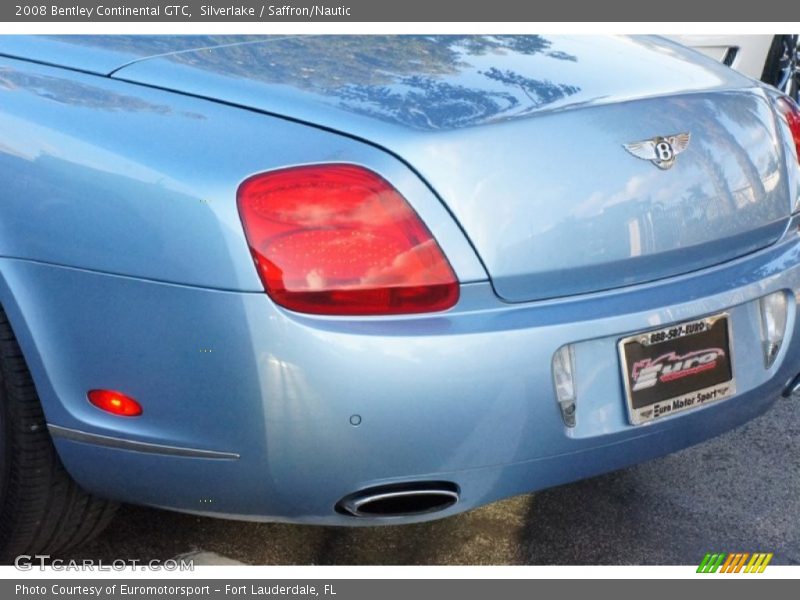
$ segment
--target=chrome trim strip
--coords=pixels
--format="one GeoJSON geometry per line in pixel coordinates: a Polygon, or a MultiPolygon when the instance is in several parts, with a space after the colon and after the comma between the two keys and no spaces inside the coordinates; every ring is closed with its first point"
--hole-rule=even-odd
{"type": "Polygon", "coordinates": [[[183,457],[230,460],[238,460],[241,456],[236,453],[171,446],[130,440],[86,432],[69,428],[48,424],[48,429],[53,436],[73,441],[139,452],[183,457]]]}

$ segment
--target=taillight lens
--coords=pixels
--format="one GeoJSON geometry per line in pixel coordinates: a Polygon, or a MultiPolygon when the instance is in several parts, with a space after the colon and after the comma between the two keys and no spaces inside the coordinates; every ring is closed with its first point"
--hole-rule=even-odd
{"type": "Polygon", "coordinates": [[[784,118],[788,124],[795,146],[798,159],[800,162],[800,109],[794,101],[786,97],[781,97],[777,99],[778,111],[784,118]]]}
{"type": "Polygon", "coordinates": [[[275,302],[289,309],[307,313],[335,315],[384,315],[440,311],[451,307],[458,301],[459,289],[454,272],[432,235],[403,197],[385,180],[374,172],[352,165],[331,164],[289,168],[257,175],[245,181],[238,190],[238,206],[250,248],[266,291],[275,302]]]}

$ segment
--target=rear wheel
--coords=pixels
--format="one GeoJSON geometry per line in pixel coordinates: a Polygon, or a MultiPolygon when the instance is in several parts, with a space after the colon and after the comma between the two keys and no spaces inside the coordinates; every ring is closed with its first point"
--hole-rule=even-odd
{"type": "Polygon", "coordinates": [[[111,519],[116,509],[116,504],[93,497],[81,489],[68,475],[58,457],[48,432],[41,406],[28,369],[4,312],[0,308],[0,564],[10,564],[18,554],[54,554],[87,541],[102,531],[111,519]]]}
{"type": "Polygon", "coordinates": [[[774,39],[765,64],[762,80],[776,87],[796,100],[800,100],[800,49],[798,35],[777,35],[774,39]]]}

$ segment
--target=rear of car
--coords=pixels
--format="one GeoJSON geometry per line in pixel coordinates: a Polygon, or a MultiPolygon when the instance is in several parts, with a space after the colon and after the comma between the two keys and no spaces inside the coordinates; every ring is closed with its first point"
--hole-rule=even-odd
{"type": "Polygon", "coordinates": [[[60,463],[83,491],[118,500],[225,517],[342,525],[402,523],[451,515],[498,499],[613,470],[700,442],[762,414],[800,371],[795,298],[800,275],[798,226],[800,115],[791,101],[677,45],[651,38],[379,37],[278,37],[175,50],[150,58],[119,57],[135,41],[58,40],[0,39],[0,180],[0,300],[42,406],[37,426],[49,428],[60,463]]]}

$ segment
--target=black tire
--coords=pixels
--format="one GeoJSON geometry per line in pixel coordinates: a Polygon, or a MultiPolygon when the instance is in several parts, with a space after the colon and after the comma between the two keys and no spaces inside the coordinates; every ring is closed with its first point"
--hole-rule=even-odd
{"type": "Polygon", "coordinates": [[[104,529],[115,513],[117,504],[88,495],[68,475],[58,457],[47,429],[45,418],[30,374],[4,311],[0,307],[0,564],[12,564],[17,555],[55,554],[88,541],[104,529]]]}
{"type": "Polygon", "coordinates": [[[765,65],[761,80],[776,87],[796,100],[800,100],[800,52],[798,35],[775,35],[765,65]]]}

